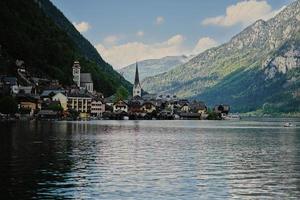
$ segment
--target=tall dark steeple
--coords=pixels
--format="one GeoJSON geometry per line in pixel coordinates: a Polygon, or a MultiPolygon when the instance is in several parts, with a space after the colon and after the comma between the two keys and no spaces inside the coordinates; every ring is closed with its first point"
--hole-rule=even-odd
{"type": "Polygon", "coordinates": [[[141,96],[142,89],[141,86],[139,79],[138,64],[137,62],[136,64],[136,68],[135,77],[133,89],[133,97],[138,96],[142,97],[141,96]]]}
{"type": "Polygon", "coordinates": [[[139,85],[140,84],[139,79],[138,65],[137,61],[136,64],[135,80],[134,85],[139,85]]]}

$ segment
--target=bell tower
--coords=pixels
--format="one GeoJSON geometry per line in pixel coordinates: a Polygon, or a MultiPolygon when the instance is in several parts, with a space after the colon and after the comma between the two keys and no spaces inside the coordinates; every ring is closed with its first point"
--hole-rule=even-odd
{"type": "Polygon", "coordinates": [[[75,84],[79,87],[80,87],[80,69],[81,69],[79,61],[75,61],[72,68],[73,70],[73,80],[75,84]]]}
{"type": "Polygon", "coordinates": [[[136,68],[135,79],[133,89],[133,97],[137,96],[141,97],[142,96],[141,92],[142,94],[142,89],[139,79],[138,64],[137,62],[136,64],[136,68]]]}

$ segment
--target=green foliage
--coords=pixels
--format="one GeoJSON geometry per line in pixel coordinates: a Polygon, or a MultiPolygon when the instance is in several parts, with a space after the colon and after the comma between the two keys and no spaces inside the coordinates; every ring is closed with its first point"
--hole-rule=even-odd
{"type": "Polygon", "coordinates": [[[77,110],[69,109],[69,117],[73,119],[74,120],[76,120],[79,116],[79,112],[75,111],[77,110]]]}
{"type": "Polygon", "coordinates": [[[124,100],[128,98],[129,94],[127,90],[123,87],[122,86],[118,88],[115,96],[115,102],[120,100],[124,100]]]}
{"type": "Polygon", "coordinates": [[[14,98],[10,96],[5,96],[0,99],[0,113],[7,114],[14,114],[16,113],[18,109],[18,105],[14,98]]]}
{"type": "Polygon", "coordinates": [[[0,54],[0,72],[14,75],[16,70],[15,63],[16,59],[24,60],[27,68],[32,75],[48,78],[57,79],[64,84],[68,85],[72,83],[72,65],[75,59],[82,61],[83,72],[88,72],[92,73],[95,89],[101,92],[106,96],[113,95],[118,87],[122,86],[129,90],[131,88],[131,84],[123,79],[118,73],[114,71],[112,67],[103,60],[95,49],[73,26],[63,15],[57,8],[55,8],[49,0],[42,0],[40,5],[33,0],[22,1],[14,0],[1,0],[0,3],[0,54]]]}
{"type": "Polygon", "coordinates": [[[52,104],[48,106],[48,109],[51,110],[55,111],[62,112],[63,110],[62,106],[59,104],[52,104]]]}

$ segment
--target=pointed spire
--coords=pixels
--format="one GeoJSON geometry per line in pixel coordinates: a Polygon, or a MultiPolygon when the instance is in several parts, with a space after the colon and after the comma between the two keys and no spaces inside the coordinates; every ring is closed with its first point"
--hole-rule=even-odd
{"type": "Polygon", "coordinates": [[[135,80],[134,85],[139,85],[140,84],[139,79],[138,65],[137,61],[136,63],[136,67],[135,80]]]}

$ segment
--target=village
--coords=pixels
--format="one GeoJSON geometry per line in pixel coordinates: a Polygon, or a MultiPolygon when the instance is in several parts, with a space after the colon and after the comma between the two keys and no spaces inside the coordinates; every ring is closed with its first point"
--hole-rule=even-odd
{"type": "Polygon", "coordinates": [[[79,61],[75,61],[72,67],[73,79],[74,84],[66,87],[61,85],[58,80],[51,80],[43,78],[34,77],[25,69],[23,61],[16,61],[17,68],[16,77],[0,75],[0,84],[1,106],[4,107],[1,116],[1,120],[30,120],[34,119],[39,120],[102,120],[104,119],[117,120],[181,120],[226,119],[230,110],[230,105],[217,105],[210,110],[203,101],[180,99],[175,95],[171,94],[149,94],[143,91],[139,78],[138,63],[136,63],[136,68],[135,77],[132,94],[129,98],[125,99],[115,96],[115,95],[105,98],[102,93],[95,91],[91,73],[82,73],[79,61]]]}

